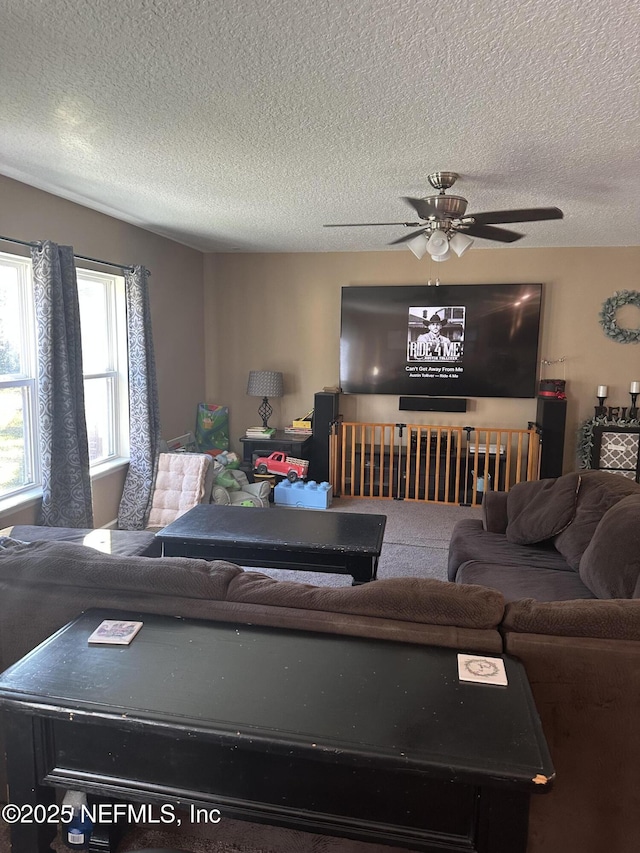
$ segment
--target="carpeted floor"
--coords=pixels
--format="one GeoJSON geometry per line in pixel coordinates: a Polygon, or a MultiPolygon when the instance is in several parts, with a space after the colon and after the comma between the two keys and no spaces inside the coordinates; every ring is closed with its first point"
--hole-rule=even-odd
{"type": "MultiPolygon", "coordinates": [[[[426,577],[446,580],[447,550],[453,526],[460,518],[481,518],[481,509],[477,508],[434,504],[420,502],[357,498],[336,498],[329,509],[316,511],[370,513],[386,515],[387,520],[377,578],[406,577],[426,577]]],[[[318,586],[349,586],[352,580],[350,576],[274,569],[254,569],[275,578],[308,583],[318,586]]],[[[295,513],[297,508],[286,508],[295,513]]]]}
{"type": "MultiPolygon", "coordinates": [[[[275,826],[264,826],[243,821],[224,820],[214,829],[210,827],[205,831],[195,827],[185,834],[181,829],[179,835],[163,830],[141,826],[128,831],[118,846],[116,853],[141,853],[146,850],[192,853],[412,853],[410,850],[373,843],[368,843],[341,838],[302,832],[275,826]]],[[[9,840],[9,827],[0,819],[0,853],[10,853],[9,840]]],[[[56,853],[65,853],[69,850],[58,833],[50,849],[56,853]]],[[[32,853],[32,851],[13,851],[13,853],[32,853]]]]}

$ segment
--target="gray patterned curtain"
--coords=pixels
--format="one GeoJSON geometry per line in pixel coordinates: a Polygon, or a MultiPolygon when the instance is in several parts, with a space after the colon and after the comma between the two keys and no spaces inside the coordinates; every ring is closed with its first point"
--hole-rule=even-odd
{"type": "Polygon", "coordinates": [[[76,273],[72,248],[45,241],[41,246],[32,248],[35,305],[38,343],[39,414],[43,495],[40,523],[47,526],[93,528],[93,518],[88,446],[84,404],[84,394],[79,306],[76,273]]]}
{"type": "Polygon", "coordinates": [[[148,272],[144,267],[136,266],[132,272],[125,273],[127,314],[130,432],[130,464],[124,487],[118,515],[118,525],[120,529],[139,530],[145,528],[150,508],[155,468],[161,433],[147,281],[148,272]]]}

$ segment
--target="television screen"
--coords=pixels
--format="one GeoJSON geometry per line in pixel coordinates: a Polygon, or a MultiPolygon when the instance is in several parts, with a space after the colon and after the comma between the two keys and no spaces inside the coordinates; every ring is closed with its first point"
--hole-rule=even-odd
{"type": "Polygon", "coordinates": [[[340,359],[340,384],[344,393],[474,397],[535,397],[536,388],[542,284],[483,284],[479,285],[401,286],[354,286],[342,288],[340,359]]]}

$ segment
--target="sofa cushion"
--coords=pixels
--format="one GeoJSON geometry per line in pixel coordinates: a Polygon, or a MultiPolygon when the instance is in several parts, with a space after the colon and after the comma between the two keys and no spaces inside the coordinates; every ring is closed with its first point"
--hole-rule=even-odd
{"type": "MultiPolygon", "coordinates": [[[[507,631],[554,636],[577,637],[623,641],[640,641],[640,601],[613,599],[611,600],[540,602],[530,600],[521,600],[507,604],[502,628],[507,631]]],[[[581,677],[587,680],[592,676],[586,669],[581,677]]]]}
{"type": "Polygon", "coordinates": [[[481,506],[483,527],[488,532],[505,534],[508,522],[507,505],[509,492],[493,491],[484,492],[481,506]]]}
{"type": "Polygon", "coordinates": [[[37,585],[54,583],[59,587],[117,590],[121,593],[136,591],[156,596],[175,596],[216,599],[225,599],[229,581],[244,570],[237,566],[223,561],[208,562],[202,559],[179,557],[166,557],[155,559],[137,556],[120,557],[102,552],[75,543],[42,541],[6,547],[0,551],[0,582],[19,580],[22,584],[37,585]]]}
{"type": "Polygon", "coordinates": [[[206,495],[206,489],[212,487],[207,479],[207,473],[212,463],[212,458],[206,454],[192,453],[159,453],[158,464],[147,528],[161,529],[201,502],[209,502],[210,493],[206,495]]]}
{"type": "Polygon", "coordinates": [[[564,558],[553,546],[553,542],[546,542],[534,547],[514,544],[508,541],[504,534],[487,532],[483,527],[482,521],[477,519],[462,519],[455,524],[449,546],[448,573],[449,580],[457,580],[457,571],[464,562],[475,560],[494,565],[526,566],[563,571],[571,571],[564,558]]]}
{"type": "Polygon", "coordinates": [[[640,493],[623,498],[606,512],[598,524],[590,543],[582,555],[579,566],[579,576],[598,598],[640,598],[640,493]]]}
{"type": "Polygon", "coordinates": [[[460,587],[435,579],[406,578],[386,579],[358,586],[330,588],[277,580],[255,573],[244,573],[231,579],[227,595],[228,601],[337,613],[346,613],[358,616],[389,617],[398,620],[436,625],[455,625],[468,628],[485,629],[499,626],[502,617],[504,602],[502,596],[493,590],[479,587],[460,587]]]}
{"type": "Polygon", "coordinates": [[[621,475],[598,471],[586,471],[582,475],[575,516],[571,524],[554,539],[555,546],[565,558],[572,569],[578,571],[581,558],[589,544],[601,519],[610,508],[623,498],[630,494],[640,494],[640,485],[621,475]]]}
{"type": "Polygon", "coordinates": [[[506,536],[511,543],[522,545],[530,545],[550,539],[566,528],[574,519],[581,478],[576,472],[556,478],[552,478],[515,484],[508,493],[507,502],[508,523],[506,529],[506,536]]]}
{"type": "Polygon", "coordinates": [[[84,545],[115,556],[161,556],[161,544],[153,532],[143,531],[114,530],[103,528],[94,529],[74,528],[63,528],[33,525],[15,525],[0,531],[0,535],[6,535],[25,542],[50,541],[64,541],[84,545]]]}
{"type": "Polygon", "coordinates": [[[574,571],[560,571],[528,565],[500,565],[493,562],[469,561],[460,566],[456,578],[456,583],[483,585],[500,591],[507,602],[525,598],[534,599],[538,601],[554,601],[596,598],[593,594],[582,582],[579,576],[574,571]]]}

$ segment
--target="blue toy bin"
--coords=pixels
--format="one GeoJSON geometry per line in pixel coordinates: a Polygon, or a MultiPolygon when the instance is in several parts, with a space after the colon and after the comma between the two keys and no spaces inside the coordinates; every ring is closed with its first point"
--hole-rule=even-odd
{"type": "Polygon", "coordinates": [[[274,490],[274,501],[276,505],[318,509],[326,509],[332,504],[332,486],[327,482],[318,483],[314,481],[304,482],[299,480],[294,483],[284,480],[277,484],[274,490]]]}

